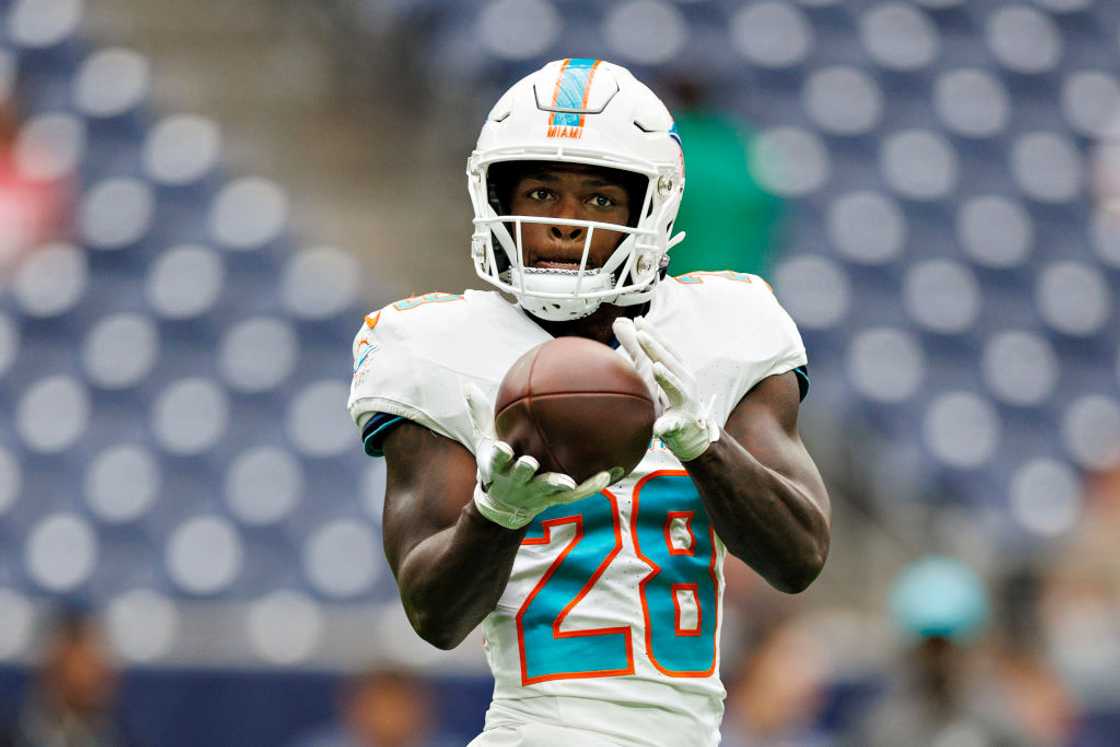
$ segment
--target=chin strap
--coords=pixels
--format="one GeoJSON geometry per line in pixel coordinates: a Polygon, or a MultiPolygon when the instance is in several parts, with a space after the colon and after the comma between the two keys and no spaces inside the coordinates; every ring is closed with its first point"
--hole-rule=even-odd
{"type": "MultiPolygon", "coordinates": [[[[528,312],[547,321],[565,321],[583,318],[591,315],[608,299],[571,297],[563,298],[550,298],[533,295],[534,291],[545,293],[568,293],[575,272],[567,270],[533,268],[525,271],[523,276],[516,268],[510,271],[509,284],[517,288],[524,283],[525,294],[516,293],[519,305],[528,312]]],[[[584,274],[583,288],[590,292],[610,289],[614,283],[614,273],[604,274],[598,271],[584,274]]]]}
{"type": "MultiPolygon", "coordinates": [[[[629,307],[649,303],[656,287],[667,275],[669,260],[668,255],[663,255],[655,279],[643,289],[600,299],[549,299],[530,296],[518,296],[518,303],[527,312],[541,319],[554,322],[580,319],[592,315],[603,303],[624,307],[629,307]]],[[[544,269],[540,272],[550,272],[544,269]]]]}
{"type": "Polygon", "coordinates": [[[546,321],[555,322],[570,321],[585,318],[597,311],[601,304],[602,299],[546,299],[531,297],[518,297],[518,303],[525,311],[533,316],[546,321]],[[576,306],[573,301],[581,305],[576,306]]]}

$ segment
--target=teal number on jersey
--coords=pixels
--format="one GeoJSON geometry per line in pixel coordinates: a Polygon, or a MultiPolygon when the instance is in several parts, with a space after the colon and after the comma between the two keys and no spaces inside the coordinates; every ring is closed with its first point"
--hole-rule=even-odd
{"type": "Polygon", "coordinates": [[[553,507],[537,515],[522,545],[551,545],[553,532],[566,525],[574,527],[570,539],[534,589],[530,592],[518,613],[517,620],[523,684],[555,679],[619,675],[633,672],[631,633],[629,627],[582,630],[561,630],[567,614],[590,590],[622,547],[620,520],[615,497],[600,493],[571,504],[553,507]]]}
{"type": "MultiPolygon", "coordinates": [[[[655,667],[669,676],[707,676],[714,671],[716,651],[715,633],[718,620],[714,536],[691,479],[684,473],[656,473],[640,483],[634,495],[633,537],[636,550],[652,569],[639,586],[645,619],[647,649],[655,667]]],[[[615,498],[605,492],[569,505],[553,507],[536,517],[523,545],[549,545],[561,527],[572,526],[566,544],[522,605],[517,620],[523,684],[569,678],[615,676],[634,672],[630,626],[569,631],[564,624],[566,616],[595,584],[621,549],[620,519],[615,498]]]]}
{"type": "Polygon", "coordinates": [[[646,646],[652,662],[663,673],[673,676],[709,676],[714,670],[716,655],[716,633],[718,617],[714,535],[691,478],[686,474],[656,474],[636,487],[633,499],[633,535],[638,553],[654,569],[640,584],[646,631],[646,646]]]}

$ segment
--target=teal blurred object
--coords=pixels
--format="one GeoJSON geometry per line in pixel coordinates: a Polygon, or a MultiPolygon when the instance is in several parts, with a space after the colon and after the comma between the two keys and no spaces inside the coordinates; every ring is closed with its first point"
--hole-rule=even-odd
{"type": "Polygon", "coordinates": [[[903,571],[894,582],[890,598],[891,613],[897,624],[908,633],[921,638],[944,637],[959,642],[965,642],[976,637],[986,624],[990,613],[988,594],[982,581],[974,571],[960,561],[947,557],[933,556],[918,561],[903,571]]]}
{"type": "Polygon", "coordinates": [[[753,176],[749,161],[749,144],[753,134],[746,125],[715,111],[698,108],[690,108],[674,113],[675,123],[685,155],[686,188],[673,232],[685,231],[686,240],[671,252],[670,274],[677,275],[699,270],[731,270],[768,276],[770,270],[782,208],[780,199],[764,190],[753,176]]]}

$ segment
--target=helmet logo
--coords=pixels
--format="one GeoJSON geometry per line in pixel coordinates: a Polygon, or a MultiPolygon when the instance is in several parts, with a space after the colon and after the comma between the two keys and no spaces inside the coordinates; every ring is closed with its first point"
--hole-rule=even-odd
{"type": "Polygon", "coordinates": [[[578,139],[582,137],[583,131],[582,127],[560,126],[549,125],[547,132],[547,136],[551,138],[563,138],[578,139]]]}
{"type": "Polygon", "coordinates": [[[587,58],[568,58],[563,61],[553,92],[547,126],[547,137],[577,139],[582,137],[589,96],[593,79],[601,60],[587,58]]]}

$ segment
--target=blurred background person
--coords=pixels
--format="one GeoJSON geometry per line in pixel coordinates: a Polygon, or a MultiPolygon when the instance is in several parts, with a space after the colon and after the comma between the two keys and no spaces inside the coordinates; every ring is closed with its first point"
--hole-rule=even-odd
{"type": "Polygon", "coordinates": [[[1077,730],[1078,744],[1103,745],[1114,739],[1120,724],[1120,558],[1115,543],[1120,534],[1120,468],[1097,472],[1087,480],[1083,500],[1085,518],[1065,545],[1048,558],[1040,574],[1037,613],[1047,657],[1074,703],[1083,712],[1077,730]]]}
{"type": "Polygon", "coordinates": [[[896,747],[906,745],[1000,747],[1026,747],[1033,744],[1012,722],[1012,715],[991,676],[980,668],[976,643],[990,619],[989,597],[980,578],[964,564],[948,558],[931,556],[905,569],[894,584],[889,601],[893,618],[907,640],[899,661],[899,671],[885,694],[847,739],[852,747],[896,747]]]}
{"type": "Polygon", "coordinates": [[[62,609],[47,623],[36,674],[20,708],[16,722],[0,732],[0,747],[138,747],[139,743],[129,733],[115,711],[119,683],[118,675],[110,658],[99,622],[90,610],[75,607],[62,609]]]}
{"type": "Polygon", "coordinates": [[[722,734],[724,747],[824,747],[830,743],[829,736],[816,727],[825,696],[824,689],[828,676],[827,667],[828,653],[805,620],[795,614],[788,614],[763,624],[743,649],[746,654],[730,681],[722,734]]]}
{"type": "Polygon", "coordinates": [[[0,55],[0,274],[10,269],[21,255],[46,241],[63,236],[68,228],[68,215],[72,200],[69,169],[65,155],[55,152],[51,139],[50,124],[23,133],[11,82],[5,85],[5,77],[12,78],[10,57],[0,55]]]}
{"type": "Polygon", "coordinates": [[[1082,729],[1080,708],[1053,661],[1040,608],[1045,579],[1033,563],[1011,568],[999,580],[994,601],[992,653],[993,673],[998,679],[1013,721],[1036,744],[1052,747],[1074,743],[1082,729]]]}
{"type": "Polygon", "coordinates": [[[452,747],[455,743],[439,734],[437,714],[434,707],[432,690],[421,677],[403,668],[374,668],[348,678],[342,686],[338,701],[337,722],[319,729],[293,743],[291,747],[452,747]]]}
{"type": "Polygon", "coordinates": [[[697,78],[677,77],[666,81],[664,86],[685,155],[687,185],[673,232],[684,231],[687,239],[671,253],[670,274],[677,275],[699,270],[731,270],[769,276],[778,242],[782,206],[779,198],[762,187],[753,174],[751,155],[754,133],[742,119],[731,116],[718,107],[709,87],[697,78]]]}

